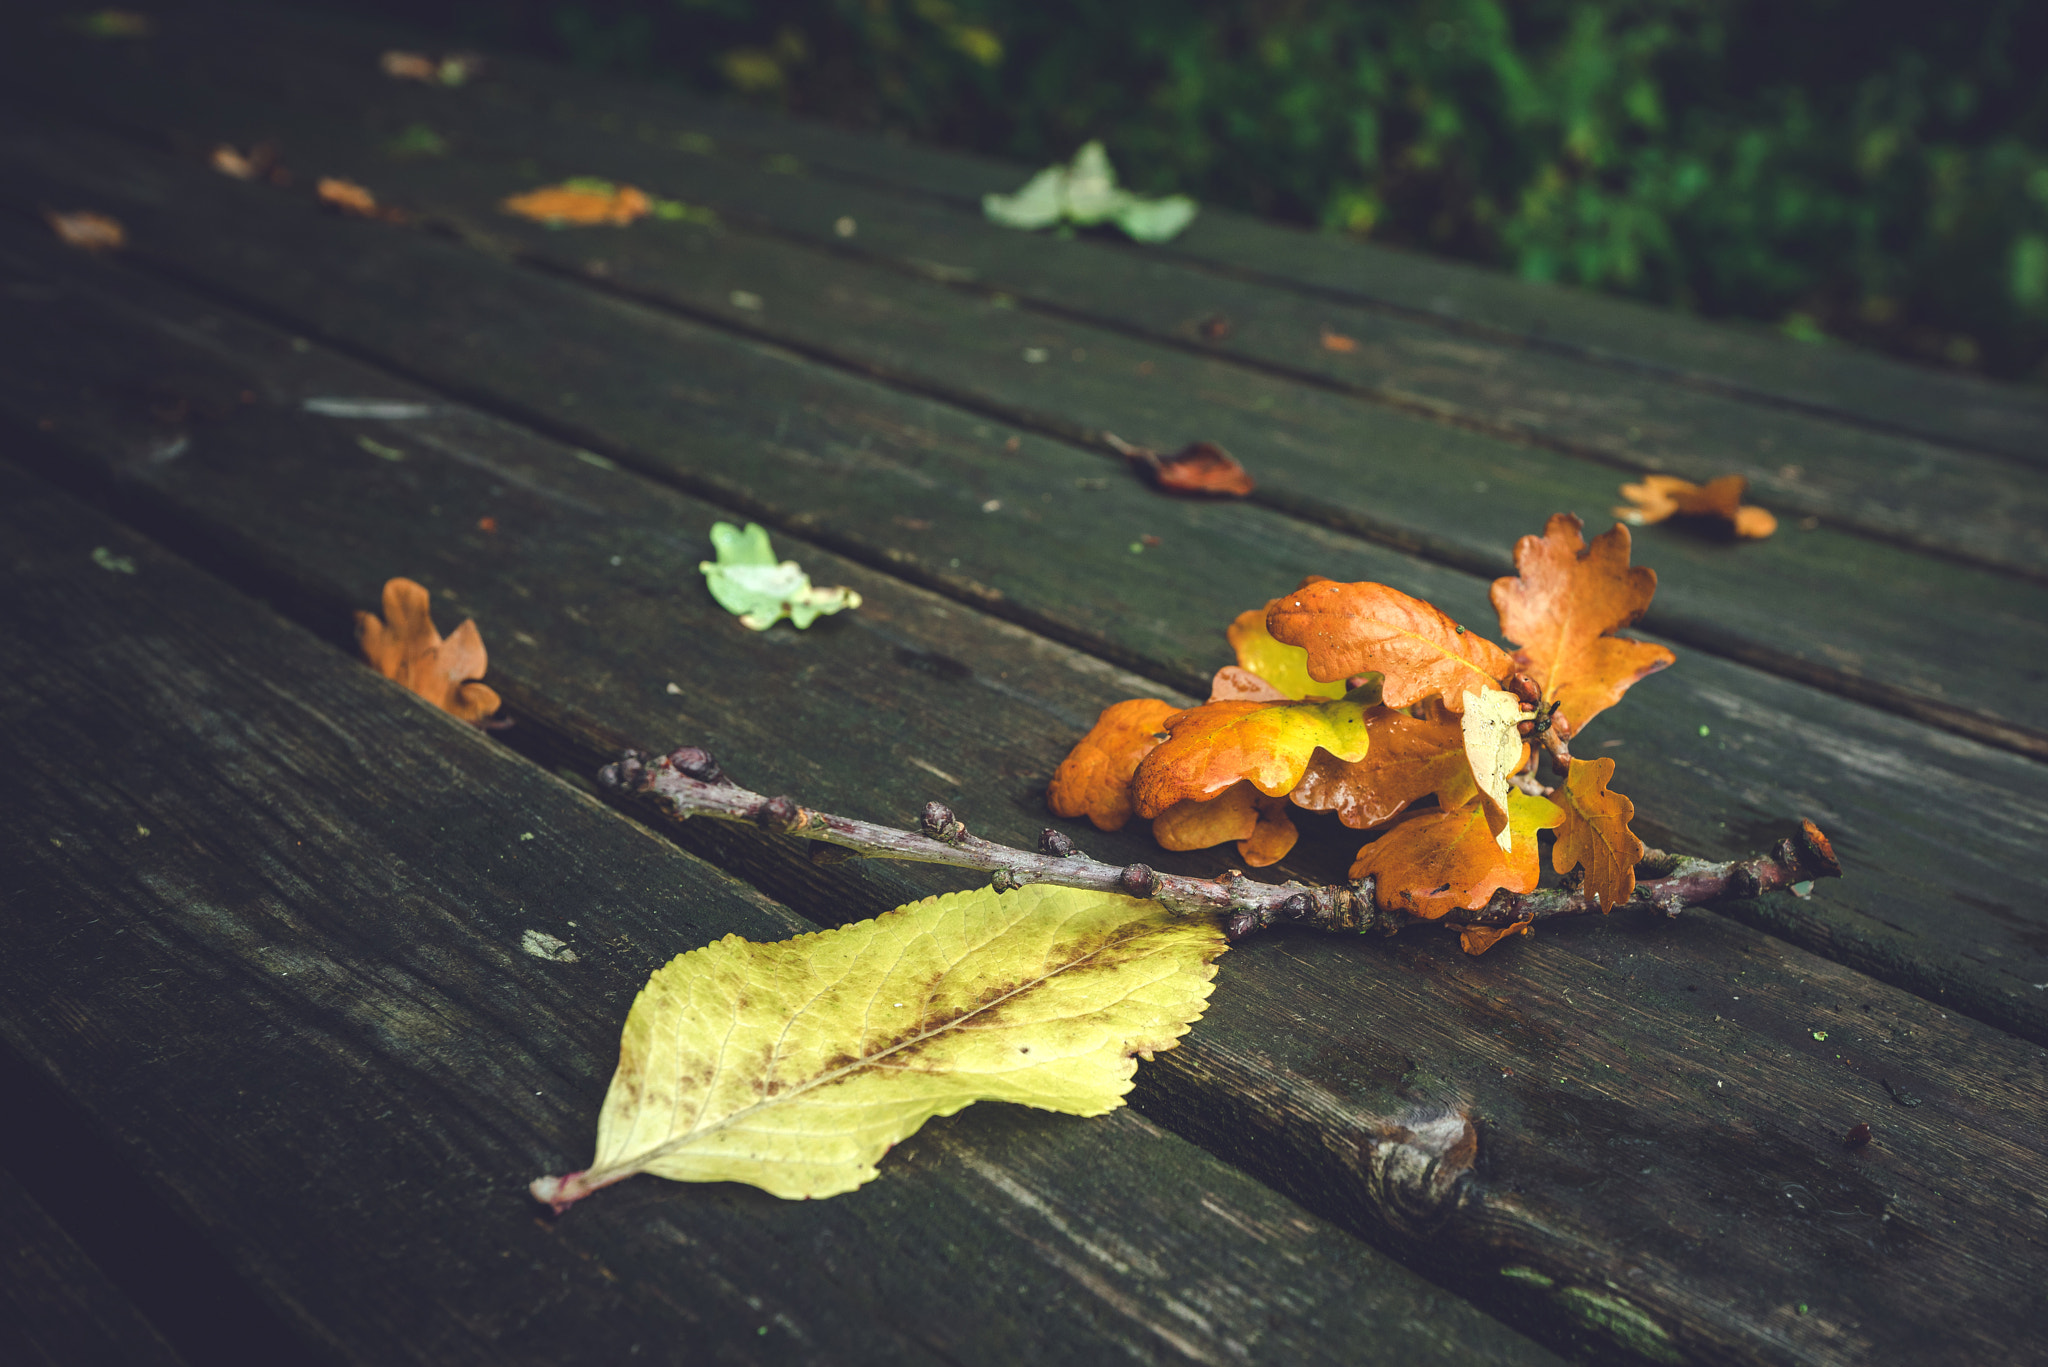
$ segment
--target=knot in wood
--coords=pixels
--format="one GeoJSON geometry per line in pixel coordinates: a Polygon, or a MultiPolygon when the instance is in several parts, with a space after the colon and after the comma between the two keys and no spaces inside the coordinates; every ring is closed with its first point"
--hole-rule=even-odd
{"type": "Polygon", "coordinates": [[[964,824],[959,821],[949,807],[937,801],[931,801],[924,806],[920,818],[923,831],[929,838],[951,845],[956,845],[968,834],[964,824]]]}
{"type": "Polygon", "coordinates": [[[1149,898],[1155,895],[1160,885],[1158,873],[1139,862],[1124,867],[1118,874],[1118,888],[1132,897],[1149,898]]]}
{"type": "Polygon", "coordinates": [[[717,784],[725,782],[725,776],[720,765],[709,752],[698,747],[681,747],[671,752],[666,758],[671,768],[694,780],[707,784],[717,784]]]}
{"type": "Polygon", "coordinates": [[[1041,853],[1051,857],[1063,858],[1072,857],[1078,854],[1078,850],[1073,841],[1064,834],[1051,828],[1044,828],[1041,833],[1038,844],[1041,853]]]}
{"type": "Polygon", "coordinates": [[[1383,1125],[1361,1143],[1372,1197],[1381,1215],[1396,1231],[1412,1236],[1427,1235],[1456,1213],[1472,1189],[1479,1135],[1468,1114],[1460,1110],[1445,1114],[1420,1112],[1383,1125]]]}

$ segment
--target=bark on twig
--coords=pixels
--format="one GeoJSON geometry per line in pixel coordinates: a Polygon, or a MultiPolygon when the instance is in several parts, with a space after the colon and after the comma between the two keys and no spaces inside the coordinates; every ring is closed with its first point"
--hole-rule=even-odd
{"type": "MultiPolygon", "coordinates": [[[[1332,932],[1391,934],[1410,924],[1493,928],[1610,911],[1573,888],[1542,889],[1521,895],[1502,891],[1476,910],[1455,909],[1433,922],[1376,906],[1372,877],[1346,884],[1263,883],[1232,869],[1215,880],[1161,873],[1141,863],[1114,865],[1091,859],[1056,829],[1045,829],[1034,852],[979,839],[941,802],[926,804],[918,833],[808,809],[787,796],[763,796],[733,783],[707,751],[689,746],[652,760],[632,750],[598,772],[600,784],[617,792],[652,794],[678,818],[704,817],[751,824],[844,849],[848,855],[933,863],[984,871],[999,891],[1036,882],[1150,898],[1180,913],[1223,913],[1227,935],[1234,941],[1280,923],[1332,932]]],[[[1784,839],[1766,856],[1716,863],[1648,850],[1638,866],[1639,883],[1629,907],[1654,908],[1675,916],[1683,907],[1742,897],[1842,873],[1825,836],[1808,820],[1796,837],[1784,839]]]]}

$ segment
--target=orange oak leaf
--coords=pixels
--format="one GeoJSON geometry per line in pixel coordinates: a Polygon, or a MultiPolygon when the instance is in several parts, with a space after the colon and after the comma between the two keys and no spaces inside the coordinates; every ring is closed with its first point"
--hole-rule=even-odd
{"type": "Polygon", "coordinates": [[[1467,954],[1476,956],[1484,953],[1500,940],[1516,934],[1533,934],[1532,921],[1517,921],[1503,927],[1466,926],[1459,928],[1461,947],[1467,954]]]}
{"type": "Polygon", "coordinates": [[[616,185],[599,179],[574,179],[504,199],[501,207],[509,213],[551,225],[624,226],[654,211],[653,201],[642,191],[630,185],[616,185]]]}
{"type": "MultiPolygon", "coordinates": [[[[1299,699],[1311,697],[1336,698],[1344,696],[1347,690],[1345,680],[1322,681],[1310,677],[1307,667],[1308,653],[1298,646],[1282,644],[1269,633],[1266,626],[1267,614],[1282,601],[1276,598],[1260,609],[1250,609],[1240,614],[1227,629],[1227,638],[1237,657],[1238,666],[1264,680],[1289,698],[1299,699]]],[[[1302,587],[1327,581],[1318,575],[1304,580],[1302,587]]]]}
{"type": "Polygon", "coordinates": [[[383,619],[369,612],[356,612],[357,637],[367,661],[383,675],[462,720],[476,724],[498,710],[501,701],[495,691],[478,681],[486,670],[486,650],[473,620],[466,620],[445,640],[432,624],[428,589],[409,579],[393,578],[383,587],[383,619]]]}
{"type": "Polygon", "coordinates": [[[1630,900],[1635,887],[1634,869],[1645,847],[1629,828],[1635,809],[1630,799],[1607,788],[1615,767],[1613,758],[1604,758],[1573,761],[1568,767],[1565,783],[1554,790],[1553,796],[1564,816],[1552,852],[1554,869],[1562,875],[1583,864],[1585,871],[1583,888],[1607,911],[1630,900]]]}
{"type": "Polygon", "coordinates": [[[1664,646],[1617,637],[1612,633],[1637,621],[1650,604],[1658,582],[1654,568],[1630,566],[1631,536],[1620,524],[1586,544],[1580,519],[1562,512],[1551,517],[1542,536],[1522,536],[1515,548],[1516,575],[1495,580],[1490,594],[1505,638],[1520,645],[1514,659],[1542,690],[1543,701],[1556,702],[1574,732],[1617,701],[1634,682],[1673,663],[1676,656],[1664,646]]]}
{"type": "Polygon", "coordinates": [[[1437,919],[1455,908],[1474,909],[1483,906],[1498,888],[1518,893],[1534,890],[1541,876],[1536,831],[1555,826],[1564,819],[1561,811],[1548,800],[1514,791],[1508,796],[1512,848],[1503,851],[1489,827],[1483,807],[1475,801],[1457,809],[1425,813],[1406,820],[1361,850],[1349,873],[1353,881],[1372,874],[1376,879],[1375,900],[1382,909],[1397,910],[1425,919],[1437,919]]]}
{"type": "Polygon", "coordinates": [[[1152,818],[1184,799],[1207,799],[1245,778],[1269,797],[1285,797],[1298,783],[1318,747],[1343,760],[1364,759],[1370,745],[1362,703],[1341,699],[1328,702],[1211,702],[1167,719],[1169,738],[1140,762],[1132,789],[1137,815],[1152,818]]]}
{"type": "Polygon", "coordinates": [[[62,212],[45,209],[43,216],[60,242],[68,247],[92,253],[121,249],[125,244],[125,229],[119,221],[109,216],[86,210],[62,212]]]}
{"type": "Polygon", "coordinates": [[[1315,756],[1289,799],[1306,810],[1334,811],[1345,825],[1363,830],[1381,824],[1420,798],[1434,793],[1445,810],[1462,806],[1476,795],[1471,772],[1465,756],[1459,718],[1438,708],[1429,708],[1419,717],[1385,707],[1368,709],[1369,752],[1362,761],[1347,763],[1324,753],[1315,756]]]}
{"type": "Polygon", "coordinates": [[[1249,781],[1240,781],[1208,801],[1183,800],[1166,809],[1153,822],[1153,837],[1165,849],[1180,851],[1202,849],[1237,840],[1240,857],[1251,867],[1264,867],[1284,858],[1299,838],[1285,800],[1260,794],[1249,781]]]}
{"type": "Polygon", "coordinates": [[[355,217],[377,218],[382,215],[374,195],[366,188],[356,183],[336,177],[319,177],[316,186],[317,196],[321,202],[341,213],[355,217]]]}
{"type": "Polygon", "coordinates": [[[1778,527],[1775,516],[1763,508],[1740,503],[1748,485],[1744,475],[1725,475],[1700,486],[1673,476],[1651,474],[1640,483],[1621,485],[1620,493],[1635,506],[1617,507],[1614,514],[1636,525],[1658,523],[1674,516],[1724,519],[1739,538],[1758,539],[1770,536],[1778,527]]]}
{"type": "Polygon", "coordinates": [[[1514,659],[1493,643],[1461,627],[1435,607],[1383,584],[1323,582],[1307,585],[1276,601],[1267,614],[1267,629],[1277,641],[1306,649],[1308,675],[1317,680],[1339,680],[1365,673],[1382,674],[1382,702],[1391,707],[1403,707],[1436,693],[1452,711],[1462,711],[1464,693],[1496,689],[1515,669],[1514,659]]]}
{"type": "Polygon", "coordinates": [[[1211,442],[1193,442],[1171,455],[1162,455],[1148,448],[1119,441],[1114,444],[1140,476],[1157,488],[1170,492],[1223,497],[1245,497],[1254,491],[1255,484],[1241,464],[1225,450],[1211,442]]]}
{"type": "Polygon", "coordinates": [[[1085,817],[1102,831],[1114,831],[1127,824],[1135,811],[1130,788],[1139,762],[1165,739],[1165,723],[1183,710],[1172,704],[1154,699],[1137,699],[1118,703],[1103,711],[1095,724],[1057,768],[1046,796],[1050,807],[1058,815],[1071,819],[1085,817]]]}

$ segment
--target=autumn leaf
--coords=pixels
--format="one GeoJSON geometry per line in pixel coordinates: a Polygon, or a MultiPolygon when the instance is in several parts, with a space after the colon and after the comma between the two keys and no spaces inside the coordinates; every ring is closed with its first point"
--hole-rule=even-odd
{"type": "MultiPolygon", "coordinates": [[[[1240,667],[1260,677],[1292,699],[1343,697],[1347,691],[1345,679],[1325,681],[1312,678],[1308,672],[1308,653],[1300,647],[1281,643],[1271,635],[1266,626],[1267,614],[1282,601],[1276,598],[1261,609],[1250,609],[1240,614],[1227,629],[1226,634],[1240,667]]],[[[1329,582],[1318,577],[1310,577],[1302,585],[1329,582]]]]}
{"type": "Polygon", "coordinates": [[[1542,690],[1543,701],[1557,703],[1573,734],[1600,712],[1615,704],[1634,682],[1673,663],[1676,657],[1665,647],[1618,637],[1612,633],[1638,620],[1650,604],[1658,582],[1654,568],[1630,566],[1631,538],[1627,528],[1618,525],[1587,544],[1579,518],[1562,512],[1551,517],[1542,536],[1523,536],[1515,547],[1516,576],[1497,578],[1490,593],[1506,639],[1520,644],[1514,659],[1542,690]]]}
{"type": "Polygon", "coordinates": [[[1142,478],[1155,487],[1168,492],[1220,497],[1245,497],[1255,489],[1254,483],[1241,464],[1220,447],[1208,442],[1191,443],[1172,455],[1162,456],[1148,448],[1120,441],[1111,436],[1110,440],[1142,478]]]}
{"type": "Polygon", "coordinates": [[[642,191],[630,185],[618,185],[598,178],[575,178],[556,185],[546,186],[505,199],[500,206],[507,212],[552,226],[624,226],[655,211],[654,201],[642,191]]]}
{"type": "Polygon", "coordinates": [[[369,612],[356,612],[357,638],[367,660],[380,673],[462,720],[476,724],[497,711],[500,705],[498,694],[479,681],[486,671],[486,650],[473,620],[465,620],[445,641],[432,624],[428,589],[406,578],[393,578],[383,586],[383,619],[369,612]]]}
{"type": "Polygon", "coordinates": [[[1307,585],[1274,602],[1267,615],[1267,629],[1277,641],[1306,649],[1308,675],[1317,680],[1339,680],[1369,672],[1382,674],[1382,701],[1390,707],[1403,707],[1436,693],[1452,711],[1462,710],[1465,694],[1496,689],[1515,669],[1513,658],[1492,643],[1460,626],[1433,606],[1383,584],[1322,582],[1307,585]]]}
{"type": "Polygon", "coordinates": [[[1355,352],[1359,345],[1356,339],[1325,327],[1320,334],[1320,343],[1323,349],[1334,353],[1347,354],[1355,352]]]}
{"type": "Polygon", "coordinates": [[[125,244],[125,229],[119,221],[109,216],[86,210],[62,212],[45,209],[42,215],[60,242],[67,247],[92,253],[122,249],[125,244]]]}
{"type": "Polygon", "coordinates": [[[401,50],[387,50],[379,57],[379,66],[384,74],[395,79],[434,80],[437,65],[424,54],[401,50]]]}
{"type": "Polygon", "coordinates": [[[1184,799],[1209,799],[1243,778],[1269,797],[1285,797],[1297,784],[1318,747],[1345,761],[1363,759],[1370,747],[1362,703],[1344,699],[1323,702],[1214,702],[1178,714],[1165,722],[1170,737],[1140,762],[1132,789],[1137,815],[1151,819],[1184,799]]]}
{"type": "Polygon", "coordinates": [[[1501,927],[1465,926],[1459,928],[1461,947],[1467,954],[1475,956],[1482,954],[1502,939],[1518,934],[1533,934],[1533,924],[1529,921],[1517,921],[1501,927]]]}
{"type": "Polygon", "coordinates": [[[1614,514],[1635,525],[1658,523],[1674,516],[1723,519],[1737,537],[1757,540],[1771,535],[1778,525],[1775,516],[1763,508],[1740,504],[1747,487],[1746,477],[1739,475],[1722,476],[1702,486],[1673,476],[1651,474],[1640,483],[1621,485],[1620,493],[1635,506],[1616,507],[1614,514]]]}
{"type": "Polygon", "coordinates": [[[1166,738],[1165,723],[1184,709],[1156,699],[1138,699],[1117,703],[1101,713],[1095,725],[1057,768],[1048,791],[1048,804],[1056,814],[1069,819],[1087,817],[1099,830],[1114,831],[1128,823],[1135,811],[1130,787],[1140,761],[1166,738]]]}
{"type": "Polygon", "coordinates": [[[1643,855],[1644,845],[1628,827],[1635,811],[1631,800],[1606,788],[1616,767],[1614,759],[1573,760],[1567,768],[1566,781],[1552,794],[1564,816],[1552,851],[1554,868],[1560,875],[1584,865],[1584,888],[1606,911],[1629,901],[1635,888],[1634,867],[1643,855]]]}
{"type": "Polygon", "coordinates": [[[861,606],[861,595],[847,587],[815,588],[795,560],[777,562],[765,530],[752,522],[743,530],[719,521],[710,531],[716,559],[698,564],[716,601],[749,629],[763,632],[787,615],[797,629],[808,628],[818,617],[861,606]]]}
{"type": "Polygon", "coordinates": [[[1352,879],[1376,877],[1375,900],[1383,910],[1398,910],[1425,919],[1438,919],[1453,909],[1477,909],[1486,903],[1497,888],[1519,893],[1534,890],[1541,876],[1536,831],[1556,826],[1563,818],[1562,812],[1548,800],[1512,790],[1508,800],[1510,847],[1504,850],[1491,832],[1483,806],[1475,801],[1457,809],[1424,813],[1407,819],[1362,849],[1349,872],[1352,879]]]}
{"type": "Polygon", "coordinates": [[[1369,708],[1366,717],[1370,751],[1361,762],[1344,762],[1322,752],[1314,757],[1289,799],[1306,810],[1334,811],[1347,826],[1365,830],[1385,822],[1422,797],[1434,794],[1443,809],[1459,808],[1476,796],[1471,767],[1465,754],[1459,717],[1432,705],[1417,716],[1385,707],[1369,708]]]}
{"type": "Polygon", "coordinates": [[[1462,746],[1480,802],[1490,828],[1503,850],[1509,849],[1508,777],[1520,769],[1525,749],[1518,727],[1524,717],[1520,698],[1502,691],[1465,694],[1461,723],[1462,746]]]}
{"type": "Polygon", "coordinates": [[[1225,937],[1216,918],[1176,915],[1149,901],[1037,884],[1003,894],[986,889],[929,899],[857,924],[773,944],[750,944],[733,936],[679,957],[655,972],[627,1015],[618,1066],[599,1118],[595,1159],[586,1171],[535,1180],[530,1192],[558,1211],[599,1188],[642,1171],[678,1181],[744,1181],[788,1200],[845,1193],[874,1178],[883,1153],[929,1120],[990,1099],[1075,1115],[1101,1115],[1123,1104],[1139,1059],[1172,1047],[1204,1010],[1225,937]]]}
{"type": "Polygon", "coordinates": [[[1153,838],[1164,848],[1178,852],[1203,849],[1236,840],[1240,857],[1251,867],[1265,867],[1285,857],[1297,841],[1298,832],[1288,812],[1288,800],[1259,793],[1249,781],[1240,781],[1209,800],[1184,799],[1163,811],[1153,820],[1153,838]]]}
{"type": "Polygon", "coordinates": [[[360,184],[336,177],[320,177],[316,183],[316,195],[324,205],[344,215],[397,223],[405,222],[408,216],[404,210],[380,205],[372,192],[360,184]]]}

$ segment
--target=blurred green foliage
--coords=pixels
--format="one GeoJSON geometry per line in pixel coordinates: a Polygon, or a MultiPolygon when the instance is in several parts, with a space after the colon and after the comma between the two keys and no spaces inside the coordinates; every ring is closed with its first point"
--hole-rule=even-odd
{"type": "Polygon", "coordinates": [[[1711,314],[1761,318],[1796,336],[1841,335],[1939,363],[2048,380],[2048,7],[2036,0],[1952,0],[1947,6],[1855,0],[816,0],[409,0],[407,17],[434,11],[452,34],[550,51],[586,66],[661,76],[859,125],[1047,164],[1100,136],[1128,184],[1509,268],[1528,278],[1598,287],[1711,314]]]}

